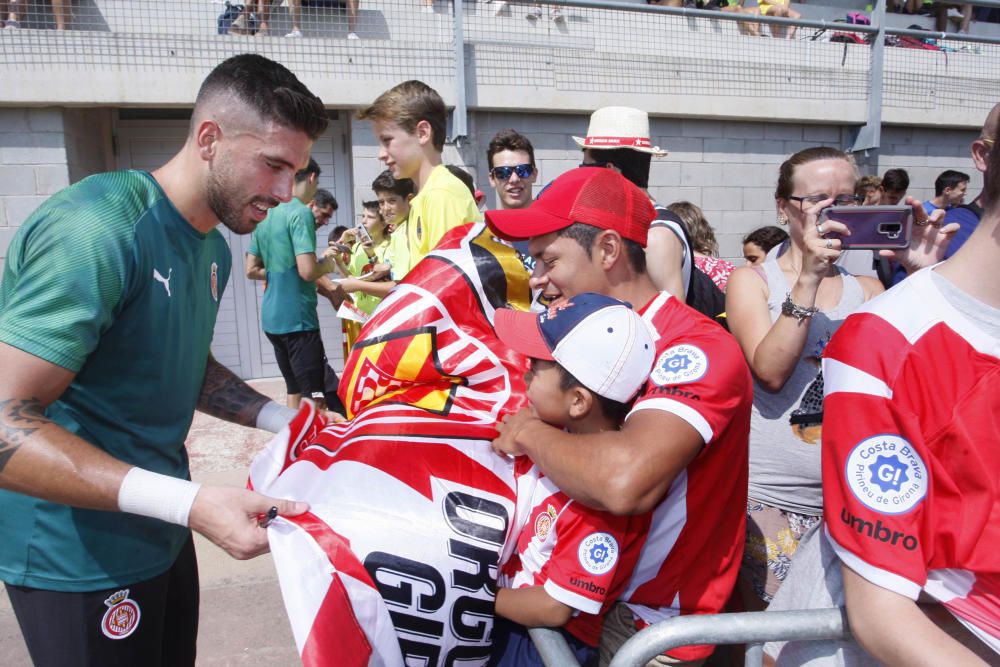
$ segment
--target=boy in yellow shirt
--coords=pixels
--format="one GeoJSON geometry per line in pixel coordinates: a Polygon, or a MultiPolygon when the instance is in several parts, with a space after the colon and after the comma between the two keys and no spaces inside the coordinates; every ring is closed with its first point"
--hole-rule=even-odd
{"type": "Polygon", "coordinates": [[[406,229],[410,256],[407,269],[411,269],[434,248],[447,231],[470,221],[482,221],[481,214],[466,186],[443,166],[441,157],[445,138],[447,116],[444,102],[438,93],[422,82],[413,80],[399,84],[379,96],[374,103],[359,113],[359,119],[372,121],[374,134],[379,143],[379,158],[397,179],[408,178],[414,182],[417,193],[412,202],[406,229]]]}

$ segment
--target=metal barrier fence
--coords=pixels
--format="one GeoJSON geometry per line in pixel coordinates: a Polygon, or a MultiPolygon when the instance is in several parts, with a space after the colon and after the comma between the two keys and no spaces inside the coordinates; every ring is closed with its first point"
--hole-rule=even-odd
{"type": "MultiPolygon", "coordinates": [[[[790,611],[735,613],[676,617],[648,627],[638,633],[624,644],[610,663],[610,667],[640,667],[657,655],[678,647],[705,644],[746,644],[745,667],[761,667],[763,660],[763,647],[765,642],[836,640],[846,640],[851,638],[845,611],[841,608],[790,611]]],[[[578,663],[562,635],[552,630],[536,628],[528,631],[546,667],[579,667],[578,663]]]]}
{"type": "Polygon", "coordinates": [[[340,0],[166,0],[154,3],[121,0],[55,0],[69,6],[64,31],[56,30],[56,12],[49,3],[38,0],[19,0],[19,28],[0,30],[0,67],[49,67],[85,70],[105,67],[131,69],[204,71],[227,57],[240,53],[257,52],[280,61],[301,75],[326,75],[375,80],[417,78],[428,80],[455,79],[454,20],[451,1],[431,0],[392,0],[372,7],[364,0],[340,0]]]}
{"type": "MultiPolygon", "coordinates": [[[[476,67],[477,83],[523,86],[554,85],[563,90],[599,93],[654,92],[661,95],[738,96],[746,99],[778,97],[812,97],[816,92],[817,73],[847,99],[866,100],[871,56],[866,48],[846,51],[839,45],[806,39],[832,25],[822,21],[785,21],[763,16],[596,0],[558,0],[548,3],[508,3],[497,16],[494,12],[497,0],[466,11],[465,33],[478,61],[503,62],[503,66],[490,69],[476,67]],[[771,27],[778,36],[793,30],[797,39],[760,39],[753,34],[771,35],[771,27]],[[512,41],[518,44],[518,58],[509,58],[512,41]],[[523,17],[539,11],[541,18],[529,23],[523,17]],[[560,11],[561,21],[545,18],[552,11],[560,11]]],[[[862,34],[874,30],[866,26],[844,26],[846,32],[862,34]]]]}
{"type": "Polygon", "coordinates": [[[764,642],[777,641],[841,640],[850,638],[846,614],[842,608],[825,609],[773,612],[757,612],[677,617],[646,628],[625,643],[612,660],[609,667],[634,667],[643,665],[656,655],[681,646],[704,644],[748,644],[745,667],[761,667],[764,642]]]}
{"type": "MultiPolygon", "coordinates": [[[[672,99],[688,113],[733,116],[770,114],[769,100],[786,99],[807,109],[850,108],[841,118],[878,117],[916,123],[927,110],[985,112],[996,100],[995,83],[1000,73],[1000,38],[910,31],[878,28],[825,21],[793,20],[755,14],[666,7],[611,0],[549,0],[545,2],[488,0],[378,0],[242,0],[246,6],[211,0],[168,0],[154,4],[121,0],[17,0],[17,28],[0,30],[0,72],[5,68],[96,70],[203,71],[231,54],[252,51],[278,59],[300,74],[379,84],[416,77],[446,88],[457,109],[454,135],[464,135],[464,106],[514,106],[519,94],[530,103],[537,90],[548,91],[534,107],[564,92],[611,99],[618,95],[647,96],[661,106],[653,111],[668,113],[672,99]],[[933,49],[885,47],[911,38],[934,39],[933,49]],[[854,43],[874,37],[874,44],[854,43]]],[[[1000,6],[998,0],[974,0],[974,4],[1000,6]]]]}

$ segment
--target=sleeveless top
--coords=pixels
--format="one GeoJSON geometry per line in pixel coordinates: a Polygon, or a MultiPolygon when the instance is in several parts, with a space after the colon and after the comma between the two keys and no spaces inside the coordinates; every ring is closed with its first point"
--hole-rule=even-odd
{"type": "MultiPolygon", "coordinates": [[[[776,392],[768,391],[754,377],[754,395],[749,443],[749,497],[784,510],[810,515],[820,515],[822,510],[821,465],[820,450],[823,402],[823,380],[820,363],[825,346],[844,319],[864,303],[864,291],[855,277],[837,266],[843,281],[843,289],[839,303],[832,309],[818,312],[811,318],[806,343],[792,373],[782,388],[776,392]]],[[[773,324],[780,316],[782,304],[791,288],[776,260],[772,259],[761,265],[769,289],[768,306],[773,324]]]]}

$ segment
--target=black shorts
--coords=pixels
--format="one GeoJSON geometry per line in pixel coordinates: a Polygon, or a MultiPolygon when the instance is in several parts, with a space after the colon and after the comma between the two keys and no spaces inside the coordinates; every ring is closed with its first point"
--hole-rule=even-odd
{"type": "Polygon", "coordinates": [[[286,389],[289,394],[298,394],[310,398],[317,398],[323,395],[326,358],[322,340],[318,331],[307,331],[282,334],[264,333],[273,345],[277,363],[286,385],[286,389]]]}
{"type": "Polygon", "coordinates": [[[190,536],[171,568],[157,577],[125,586],[89,592],[57,592],[7,584],[6,589],[32,661],[36,667],[116,666],[171,667],[193,666],[195,662],[199,612],[199,581],[193,541],[190,536]]]}

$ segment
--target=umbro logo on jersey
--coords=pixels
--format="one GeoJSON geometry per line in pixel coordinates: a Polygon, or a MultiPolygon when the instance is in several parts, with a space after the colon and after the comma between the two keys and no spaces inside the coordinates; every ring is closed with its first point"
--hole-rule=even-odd
{"type": "Polygon", "coordinates": [[[168,270],[168,274],[166,278],[163,277],[158,270],[154,268],[153,273],[153,279],[163,284],[167,294],[168,298],[171,296],[171,292],[169,282],[171,277],[172,271],[172,267],[168,270]]]}

